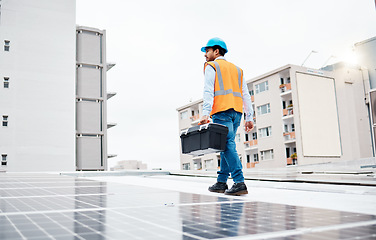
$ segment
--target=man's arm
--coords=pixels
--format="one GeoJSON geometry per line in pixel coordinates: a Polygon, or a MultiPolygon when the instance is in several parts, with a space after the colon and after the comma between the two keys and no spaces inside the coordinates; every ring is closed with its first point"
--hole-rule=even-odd
{"type": "Polygon", "coordinates": [[[252,131],[252,130],[254,127],[253,117],[254,111],[252,105],[251,97],[249,93],[248,87],[244,79],[244,75],[243,78],[242,92],[243,96],[243,105],[246,116],[245,123],[245,131],[248,132],[252,131]]]}
{"type": "Polygon", "coordinates": [[[212,110],[213,103],[214,99],[214,93],[215,75],[215,71],[209,64],[205,69],[205,80],[204,84],[203,103],[203,111],[202,116],[200,121],[201,125],[209,122],[209,117],[212,110]]]}

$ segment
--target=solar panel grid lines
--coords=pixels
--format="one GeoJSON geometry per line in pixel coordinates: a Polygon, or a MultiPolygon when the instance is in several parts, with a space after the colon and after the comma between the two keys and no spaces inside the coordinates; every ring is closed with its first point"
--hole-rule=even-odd
{"type": "Polygon", "coordinates": [[[0,230],[0,239],[13,238],[17,238],[26,239],[26,237],[21,233],[19,228],[6,216],[4,216],[1,220],[0,228],[4,228],[0,230]],[[4,221],[5,218],[8,221],[4,221]],[[5,224],[6,223],[8,224],[5,224]]]}
{"type": "Polygon", "coordinates": [[[282,239],[286,237],[293,239],[319,238],[344,239],[346,233],[353,229],[355,233],[349,236],[372,239],[376,234],[372,229],[376,224],[376,216],[371,215],[264,202],[252,201],[246,199],[229,197],[221,195],[216,196],[174,191],[124,184],[97,181],[67,177],[48,177],[48,173],[39,177],[19,173],[18,178],[7,178],[1,173],[0,178],[1,185],[9,188],[0,190],[0,239],[146,239],[263,239],[282,239]]]}

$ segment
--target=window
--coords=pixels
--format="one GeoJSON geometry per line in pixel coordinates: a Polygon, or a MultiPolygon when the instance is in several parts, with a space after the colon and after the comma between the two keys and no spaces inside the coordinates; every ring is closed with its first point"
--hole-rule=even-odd
{"type": "Polygon", "coordinates": [[[294,132],[295,131],[295,127],[294,124],[291,124],[291,131],[294,132]]]}
{"type": "Polygon", "coordinates": [[[6,166],[7,164],[7,154],[3,154],[1,155],[2,157],[1,164],[2,166],[6,166]]]}
{"type": "Polygon", "coordinates": [[[266,81],[259,84],[256,84],[255,86],[256,94],[263,92],[268,90],[268,81],[266,81]]]}
{"type": "Polygon", "coordinates": [[[286,123],[284,126],[284,132],[289,132],[288,129],[288,125],[286,123]]]}
{"type": "Polygon", "coordinates": [[[240,134],[236,134],[235,139],[236,142],[240,142],[241,141],[240,134]]]}
{"type": "Polygon", "coordinates": [[[8,116],[4,115],[3,114],[3,119],[2,126],[3,126],[7,127],[8,125],[8,116]]]}
{"type": "Polygon", "coordinates": [[[10,47],[10,41],[8,40],[4,40],[4,51],[9,51],[10,47]]]}
{"type": "Polygon", "coordinates": [[[281,77],[280,80],[281,85],[284,84],[292,83],[291,82],[290,77],[286,77],[286,78],[281,77]]]}
{"type": "Polygon", "coordinates": [[[259,162],[258,155],[259,154],[253,154],[253,161],[255,162],[259,162]]]}
{"type": "Polygon", "coordinates": [[[213,164],[213,160],[212,159],[210,160],[205,160],[205,168],[208,169],[213,169],[214,168],[213,164]]]}
{"type": "Polygon", "coordinates": [[[261,115],[265,114],[270,113],[270,104],[268,103],[269,104],[262,105],[257,107],[257,115],[261,115]]]}
{"type": "Polygon", "coordinates": [[[257,132],[253,132],[252,135],[252,139],[255,140],[257,139],[257,132]]]}
{"type": "Polygon", "coordinates": [[[252,90],[249,91],[250,96],[253,96],[254,95],[254,91],[252,90]]]}
{"type": "Polygon", "coordinates": [[[9,88],[9,77],[4,77],[4,88],[9,88]]]}
{"type": "Polygon", "coordinates": [[[186,163],[184,164],[183,165],[183,170],[190,170],[190,163],[186,163]]]}
{"type": "Polygon", "coordinates": [[[260,152],[261,158],[261,160],[266,160],[273,159],[273,150],[271,149],[272,150],[268,150],[262,151],[260,152]]]}
{"type": "Polygon", "coordinates": [[[180,118],[183,120],[188,118],[188,111],[185,111],[180,113],[180,118]]]}
{"type": "Polygon", "coordinates": [[[191,118],[194,122],[194,120],[198,120],[199,118],[199,110],[197,109],[195,110],[191,110],[191,118]]]}
{"type": "Polygon", "coordinates": [[[249,140],[248,134],[245,134],[245,141],[249,141],[248,138],[249,140]]]}
{"type": "Polygon", "coordinates": [[[271,131],[271,126],[268,127],[259,129],[260,138],[262,138],[266,137],[271,136],[272,132],[271,131]]]}

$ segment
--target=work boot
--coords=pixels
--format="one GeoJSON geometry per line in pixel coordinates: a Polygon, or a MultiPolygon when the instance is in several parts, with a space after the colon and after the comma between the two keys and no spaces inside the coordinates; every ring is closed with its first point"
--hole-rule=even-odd
{"type": "Polygon", "coordinates": [[[216,182],[216,183],[208,188],[209,191],[212,192],[224,193],[228,188],[228,187],[227,183],[220,182],[216,182]]]}
{"type": "Polygon", "coordinates": [[[234,184],[231,188],[231,189],[225,191],[225,194],[228,195],[234,195],[239,196],[244,194],[248,194],[247,188],[244,182],[239,182],[241,183],[234,183],[234,184]]]}

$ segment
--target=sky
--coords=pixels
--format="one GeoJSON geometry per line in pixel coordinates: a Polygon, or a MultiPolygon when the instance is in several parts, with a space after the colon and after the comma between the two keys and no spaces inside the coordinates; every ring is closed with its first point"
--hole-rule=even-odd
{"type": "Polygon", "coordinates": [[[203,68],[205,60],[204,55],[200,50],[211,37],[221,37],[226,43],[229,51],[225,56],[227,60],[241,67],[244,72],[245,79],[248,80],[288,64],[300,65],[305,61],[305,67],[320,68],[326,63],[330,64],[340,61],[357,61],[351,48],[356,43],[376,36],[376,13],[374,0],[266,0],[262,1],[250,0],[191,0],[187,1],[177,0],[76,0],[76,25],[92,27],[106,30],[107,61],[117,63],[107,74],[107,91],[118,93],[107,102],[108,110],[107,115],[108,121],[117,123],[116,127],[108,129],[108,154],[117,154],[116,158],[109,159],[109,168],[122,160],[138,160],[147,164],[149,169],[160,168],[167,170],[180,170],[180,144],[177,108],[202,98],[203,90],[203,68]],[[312,51],[316,51],[305,60],[312,51]]]}

